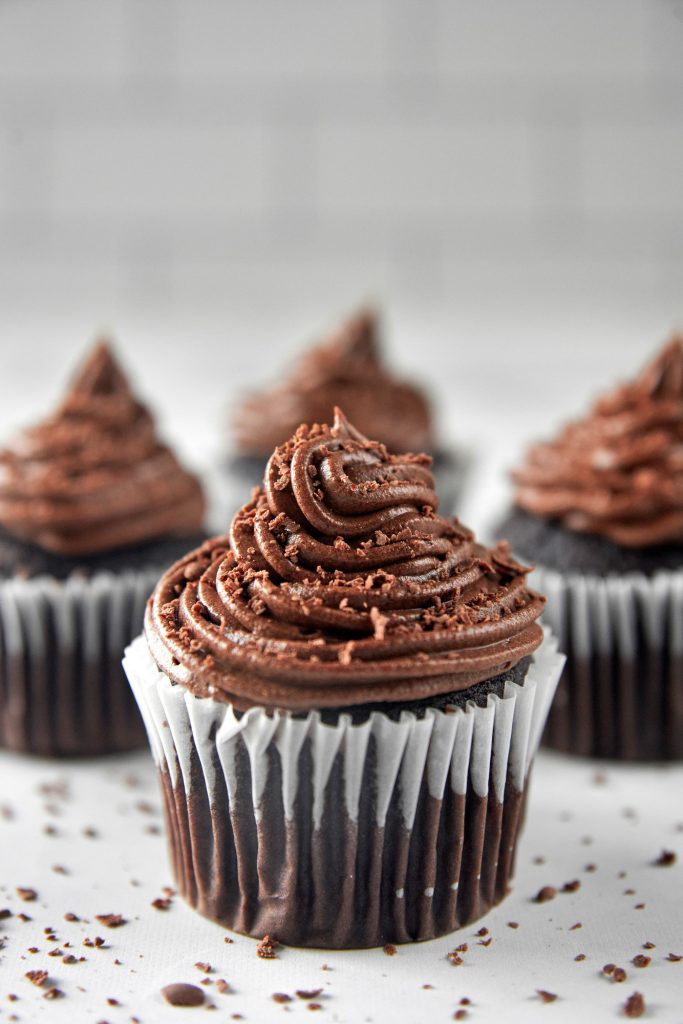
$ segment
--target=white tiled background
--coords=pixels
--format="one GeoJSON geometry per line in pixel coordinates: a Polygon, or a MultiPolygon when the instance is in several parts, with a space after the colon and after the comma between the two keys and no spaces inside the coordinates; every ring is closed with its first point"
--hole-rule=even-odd
{"type": "Polygon", "coordinates": [[[410,371],[425,354],[453,431],[472,435],[472,383],[485,373],[497,403],[528,385],[530,367],[553,409],[569,412],[594,388],[631,369],[683,318],[683,0],[129,0],[0,0],[0,341],[5,357],[3,370],[17,385],[1,419],[40,410],[94,330],[114,330],[149,395],[162,347],[174,365],[161,370],[172,433],[196,423],[215,439],[225,402],[251,380],[264,380],[298,346],[347,307],[368,296],[385,305],[394,359],[410,371]],[[181,402],[188,385],[205,400],[190,411],[181,402]],[[35,380],[35,347],[40,351],[45,373],[35,380]]]}

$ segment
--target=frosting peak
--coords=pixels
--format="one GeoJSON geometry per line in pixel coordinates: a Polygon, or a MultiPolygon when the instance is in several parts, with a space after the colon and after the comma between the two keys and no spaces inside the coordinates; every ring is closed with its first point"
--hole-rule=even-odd
{"type": "Polygon", "coordinates": [[[515,502],[530,513],[559,520],[566,528],[599,535],[619,545],[636,548],[683,542],[683,337],[674,337],[632,382],[623,384],[598,400],[585,418],[567,425],[555,440],[531,447],[524,465],[512,474],[518,486],[515,502]]]}
{"type": "Polygon", "coordinates": [[[276,449],[268,463],[263,487],[234,517],[229,535],[206,543],[177,564],[162,578],[148,607],[145,631],[154,657],[166,675],[197,693],[228,701],[243,709],[253,705],[297,709],[347,706],[360,703],[411,700],[459,691],[508,670],[539,645],[542,634],[537,622],[544,600],[526,587],[527,569],[514,562],[504,546],[489,550],[477,544],[472,533],[454,519],[440,518],[428,456],[390,454],[384,445],[367,439],[337,409],[333,426],[301,426],[290,440],[276,449]]]}
{"type": "Polygon", "coordinates": [[[99,341],[82,364],[54,415],[20,433],[0,453],[0,525],[15,536],[64,556],[86,556],[167,536],[195,532],[202,527],[204,504],[199,482],[182,468],[171,451],[158,440],[150,412],[134,397],[124,374],[106,343],[99,341]]]}
{"type": "Polygon", "coordinates": [[[234,419],[235,439],[241,453],[266,458],[275,447],[294,434],[300,423],[329,422],[334,405],[342,405],[359,428],[371,436],[382,437],[390,451],[420,450],[433,448],[433,430],[428,402],[419,388],[390,374],[381,357],[377,316],[372,310],[361,310],[337,328],[325,342],[306,353],[297,361],[288,377],[274,389],[248,397],[237,409],[234,419]]]}

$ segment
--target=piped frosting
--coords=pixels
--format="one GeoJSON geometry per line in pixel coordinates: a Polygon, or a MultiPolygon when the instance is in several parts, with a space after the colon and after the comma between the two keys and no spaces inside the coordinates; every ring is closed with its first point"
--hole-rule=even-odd
{"type": "Polygon", "coordinates": [[[168,676],[197,694],[230,702],[242,709],[257,705],[272,708],[306,709],[419,699],[459,691],[506,671],[537,648],[543,635],[537,621],[545,600],[526,587],[528,569],[515,562],[504,545],[486,550],[458,520],[441,518],[427,455],[391,455],[383,444],[364,438],[337,409],[334,426],[301,426],[289,442],[276,448],[268,464],[263,488],[235,515],[229,535],[209,541],[179,562],[162,578],[148,606],[145,630],[153,657],[168,676]]]}
{"type": "Polygon", "coordinates": [[[567,425],[555,440],[532,446],[523,465],[512,474],[517,485],[516,504],[534,515],[557,520],[570,529],[600,536],[626,548],[644,548],[662,544],[683,543],[683,337],[674,337],[632,382],[623,384],[597,401],[586,418],[567,425]]]}
{"type": "Polygon", "coordinates": [[[58,409],[45,420],[19,433],[0,453],[0,525],[12,535],[63,556],[85,556],[139,544],[157,538],[195,533],[201,529],[205,503],[198,480],[181,466],[172,451],[158,440],[150,412],[134,397],[127,380],[106,342],[97,343],[79,370],[58,409]]]}
{"type": "Polygon", "coordinates": [[[233,421],[236,446],[239,453],[267,459],[273,449],[291,437],[301,423],[329,422],[337,405],[343,407],[352,421],[368,436],[381,437],[391,451],[432,451],[435,443],[429,401],[419,388],[390,374],[381,357],[377,316],[372,311],[364,310],[346,320],[324,343],[303,354],[283,382],[271,390],[249,396],[236,410],[233,421]]]}

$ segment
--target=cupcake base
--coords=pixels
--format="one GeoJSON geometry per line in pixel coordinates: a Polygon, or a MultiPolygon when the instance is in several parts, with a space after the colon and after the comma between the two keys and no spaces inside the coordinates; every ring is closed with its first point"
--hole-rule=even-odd
{"type": "Polygon", "coordinates": [[[144,716],[161,779],[172,864],[178,889],[194,909],[229,928],[258,938],[270,933],[286,944],[327,948],[358,948],[434,938],[478,919],[504,897],[509,887],[531,763],[563,663],[550,637],[535,655],[523,685],[506,682],[503,698],[491,694],[483,707],[470,702],[464,709],[426,710],[422,718],[405,711],[395,720],[376,710],[361,724],[342,713],[335,725],[325,724],[317,711],[301,718],[256,708],[238,718],[228,704],[194,697],[159,673],[141,637],[126,652],[125,667],[144,716]]]}
{"type": "Polygon", "coordinates": [[[543,619],[551,625],[568,657],[543,739],[545,745],[564,752],[593,757],[629,761],[662,761],[683,759],[683,571],[661,571],[649,577],[641,573],[602,577],[560,573],[539,567],[530,578],[531,585],[541,589],[549,597],[543,619]]]}
{"type": "MultiPolygon", "coordinates": [[[[321,827],[313,830],[308,817],[285,822],[277,789],[279,768],[275,765],[261,806],[265,826],[255,822],[251,808],[237,806],[226,816],[219,808],[228,804],[227,794],[214,794],[214,808],[195,780],[188,796],[181,778],[175,788],[168,770],[160,772],[172,868],[179,894],[198,912],[236,932],[259,938],[270,933],[287,945],[323,948],[360,948],[425,940],[449,933],[482,917],[508,894],[513,873],[516,845],[527,792],[508,784],[502,802],[493,795],[479,796],[469,784],[464,795],[447,788],[442,800],[420,792],[412,828],[405,827],[398,796],[390,803],[383,826],[375,823],[371,797],[361,803],[358,820],[340,816],[333,806],[343,803],[344,781],[339,763],[331,771],[321,827]],[[197,851],[206,847],[209,835],[211,855],[197,858],[197,851]]],[[[302,749],[301,771],[311,770],[311,750],[302,749]]],[[[244,793],[250,794],[248,766],[242,766],[244,793]]],[[[374,759],[369,756],[365,771],[372,772],[374,759]]]]}
{"type": "Polygon", "coordinates": [[[189,542],[201,542],[202,537],[165,538],[137,547],[75,560],[51,554],[0,533],[0,747],[19,752],[51,757],[82,757],[136,750],[145,744],[145,729],[120,664],[124,648],[141,628],[146,602],[165,564],[185,554],[189,542]]]}

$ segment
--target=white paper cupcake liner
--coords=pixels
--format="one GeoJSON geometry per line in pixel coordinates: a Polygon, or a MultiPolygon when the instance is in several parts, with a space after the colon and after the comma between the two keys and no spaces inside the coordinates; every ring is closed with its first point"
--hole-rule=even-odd
{"type": "Polygon", "coordinates": [[[481,916],[508,891],[530,765],[537,748],[564,660],[549,634],[532,661],[523,685],[506,682],[503,697],[489,695],[485,708],[470,702],[465,709],[427,710],[422,718],[404,710],[396,720],[378,711],[359,724],[343,713],[334,725],[323,723],[317,710],[302,717],[255,708],[238,717],[231,706],[206,698],[196,698],[159,672],[141,636],[127,649],[124,666],[142,713],[162,782],[173,866],[180,891],[197,910],[235,930],[260,937],[272,933],[288,944],[343,948],[425,939],[450,931],[481,916]]]}
{"type": "Polygon", "coordinates": [[[540,567],[530,576],[530,584],[548,597],[543,619],[550,625],[568,659],[543,741],[551,747],[582,755],[630,760],[662,760],[683,758],[683,571],[661,571],[650,577],[637,573],[603,577],[563,573],[540,567]]]}
{"type": "Polygon", "coordinates": [[[123,649],[141,628],[146,601],[159,575],[157,569],[116,573],[100,572],[89,577],[73,575],[62,581],[48,576],[0,580],[0,745],[10,749],[50,756],[88,755],[129,749],[144,744],[144,728],[120,665],[123,649]]]}

